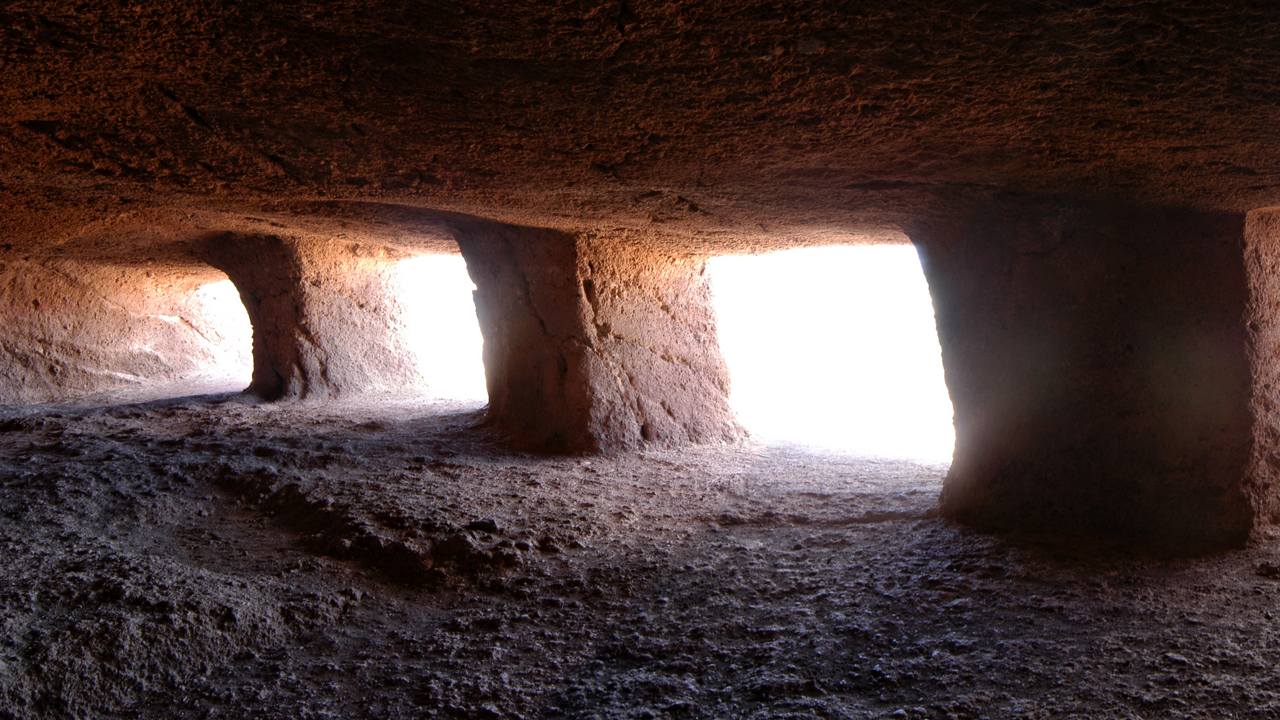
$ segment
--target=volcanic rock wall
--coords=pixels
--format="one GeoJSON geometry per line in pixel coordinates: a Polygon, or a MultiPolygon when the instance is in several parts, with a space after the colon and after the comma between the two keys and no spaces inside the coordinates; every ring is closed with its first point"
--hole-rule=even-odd
{"type": "Polygon", "coordinates": [[[728,372],[719,353],[703,261],[695,257],[645,249],[627,241],[494,225],[458,235],[458,240],[477,288],[476,305],[484,339],[491,421],[517,446],[548,451],[605,451],[651,444],[673,445],[739,438],[741,433],[728,406],[728,372]]]}
{"type": "Polygon", "coordinates": [[[1254,211],[1246,216],[1244,236],[1244,260],[1251,296],[1244,315],[1248,335],[1252,390],[1250,410],[1253,423],[1251,457],[1246,490],[1261,520],[1274,523],[1280,520],[1280,444],[1280,208],[1254,211]]]}
{"type": "Polygon", "coordinates": [[[394,392],[412,389],[420,382],[413,355],[405,345],[402,311],[396,299],[393,264],[407,256],[381,246],[278,235],[223,234],[210,241],[207,256],[235,282],[254,327],[252,391],[267,399],[318,399],[378,391],[394,392]]]}
{"type": "Polygon", "coordinates": [[[0,367],[0,403],[29,403],[73,400],[98,393],[232,369],[239,363],[238,348],[229,348],[222,328],[208,318],[193,293],[199,286],[220,277],[210,268],[200,269],[97,264],[62,260],[16,260],[0,263],[0,367]]]}
{"type": "Polygon", "coordinates": [[[932,292],[948,385],[955,405],[956,451],[940,504],[946,515],[984,527],[1133,538],[1163,546],[1212,547],[1242,543],[1254,526],[1260,499],[1249,494],[1248,458],[1254,446],[1250,349],[1243,317],[1251,296],[1241,250],[1243,217],[1232,214],[1199,213],[1158,208],[1102,207],[1060,201],[992,202],[943,219],[919,222],[912,230],[932,292]]]}

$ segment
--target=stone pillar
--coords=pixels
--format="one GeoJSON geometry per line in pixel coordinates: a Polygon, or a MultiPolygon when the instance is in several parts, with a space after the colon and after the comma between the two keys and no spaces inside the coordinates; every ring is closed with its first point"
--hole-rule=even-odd
{"type": "Polygon", "coordinates": [[[1243,216],[1151,208],[1096,207],[1058,201],[994,201],[916,223],[908,232],[918,248],[933,298],[947,381],[955,409],[956,451],[940,502],[944,515],[985,528],[1110,537],[1182,552],[1240,545],[1256,526],[1272,490],[1256,483],[1250,460],[1274,439],[1255,437],[1254,408],[1262,399],[1256,377],[1275,377],[1275,370],[1260,368],[1251,335],[1272,337],[1270,323],[1251,332],[1246,326],[1246,310],[1260,307],[1260,275],[1272,276],[1271,250],[1259,251],[1274,224],[1251,222],[1251,273],[1245,272],[1243,216]]]}
{"type": "Polygon", "coordinates": [[[237,287],[253,325],[254,372],[250,391],[267,399],[333,398],[373,391],[397,391],[415,386],[419,381],[412,354],[404,345],[402,320],[392,275],[393,263],[403,257],[383,247],[284,236],[227,234],[214,239],[207,250],[210,262],[226,273],[237,287]]]}
{"type": "Polygon", "coordinates": [[[1245,267],[1251,296],[1244,317],[1248,334],[1252,389],[1250,410],[1253,421],[1253,439],[1247,493],[1261,520],[1274,524],[1280,520],[1280,394],[1280,207],[1252,212],[1246,216],[1244,237],[1245,267]]]}
{"type": "Polygon", "coordinates": [[[576,236],[544,230],[485,225],[459,233],[458,240],[476,286],[476,307],[484,338],[490,419],[517,447],[556,452],[599,452],[649,445],[672,445],[733,440],[742,436],[728,405],[728,375],[718,347],[703,259],[645,248],[623,240],[576,236]]]}

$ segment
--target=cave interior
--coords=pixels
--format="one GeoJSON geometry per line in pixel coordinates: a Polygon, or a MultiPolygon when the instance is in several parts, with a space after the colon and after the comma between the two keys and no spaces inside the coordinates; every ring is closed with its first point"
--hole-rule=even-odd
{"type": "Polygon", "coordinates": [[[1280,9],[1263,2],[787,3],[671,0],[256,3],[77,3],[55,0],[0,5],[0,543],[0,717],[1272,717],[1280,709],[1280,141],[1280,9]]]}

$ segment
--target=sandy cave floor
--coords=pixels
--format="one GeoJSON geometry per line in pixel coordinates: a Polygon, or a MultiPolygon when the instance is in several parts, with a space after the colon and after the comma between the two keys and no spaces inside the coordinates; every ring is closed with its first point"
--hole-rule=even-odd
{"type": "Polygon", "coordinates": [[[1280,541],[1209,559],[1171,561],[1002,541],[947,524],[930,515],[945,468],[752,444],[599,458],[542,458],[506,452],[479,428],[479,408],[404,398],[320,406],[264,406],[235,394],[221,394],[128,404],[0,409],[0,624],[0,717],[794,717],[1280,717],[1280,541]]]}

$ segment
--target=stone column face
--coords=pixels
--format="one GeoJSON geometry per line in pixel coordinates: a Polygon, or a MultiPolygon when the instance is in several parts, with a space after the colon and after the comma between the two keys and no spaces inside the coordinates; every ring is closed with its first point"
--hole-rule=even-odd
{"type": "Polygon", "coordinates": [[[474,294],[477,316],[484,341],[483,353],[489,399],[489,419],[518,447],[560,452],[590,448],[591,397],[586,367],[582,310],[575,268],[576,247],[573,237],[548,231],[484,225],[459,234],[458,241],[476,289],[474,294]]]}
{"type": "Polygon", "coordinates": [[[1117,537],[1133,542],[1189,551],[1242,544],[1254,528],[1257,504],[1248,491],[1248,462],[1253,449],[1251,355],[1243,316],[1251,296],[1241,251],[1242,216],[1156,209],[1087,207],[1047,201],[988,203],[945,218],[920,221],[909,233],[918,248],[933,298],[947,381],[955,409],[956,451],[940,502],[944,515],[987,528],[1117,537]]]}
{"type": "Polygon", "coordinates": [[[1247,490],[1261,520],[1270,523],[1280,522],[1280,436],[1280,208],[1251,212],[1246,216],[1244,236],[1244,261],[1250,288],[1250,300],[1245,313],[1252,374],[1252,392],[1253,444],[1247,490]]]}
{"type": "Polygon", "coordinates": [[[459,234],[459,242],[476,286],[476,308],[484,337],[491,420],[518,447],[555,452],[600,452],[653,444],[668,445],[734,440],[742,436],[728,405],[728,374],[719,352],[703,260],[647,250],[626,242],[508,226],[475,228],[459,234]]]}
{"type": "Polygon", "coordinates": [[[394,292],[393,265],[400,257],[384,248],[268,235],[233,235],[216,239],[209,248],[210,261],[229,276],[237,286],[253,326],[254,371],[251,391],[267,399],[310,399],[342,397],[366,392],[407,390],[419,382],[411,352],[404,346],[402,313],[394,292]]]}
{"type": "Polygon", "coordinates": [[[705,259],[643,249],[640,245],[596,238],[580,240],[576,275],[586,304],[588,366],[594,400],[592,422],[606,447],[659,443],[673,445],[734,441],[743,435],[728,404],[729,374],[720,352],[705,259]]]}

